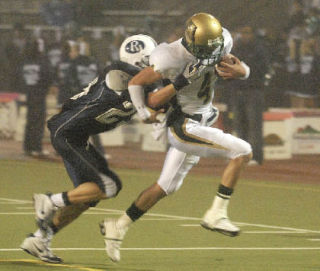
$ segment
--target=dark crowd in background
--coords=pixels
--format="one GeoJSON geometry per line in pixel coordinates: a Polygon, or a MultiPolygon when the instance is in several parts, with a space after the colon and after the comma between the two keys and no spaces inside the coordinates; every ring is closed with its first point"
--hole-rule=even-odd
{"type": "MultiPolygon", "coordinates": [[[[1,48],[4,61],[1,77],[0,91],[21,93],[21,99],[28,107],[24,152],[42,152],[41,139],[45,123],[46,110],[45,99],[48,92],[56,94],[58,107],[67,99],[76,94],[95,78],[101,69],[110,62],[119,59],[118,49],[122,41],[130,34],[143,33],[151,35],[159,42],[170,42],[183,36],[183,23],[166,26],[161,16],[153,15],[144,15],[140,28],[132,29],[120,23],[108,30],[110,34],[107,39],[104,32],[99,26],[107,27],[104,22],[108,15],[103,12],[117,5],[116,1],[52,0],[41,2],[39,9],[40,16],[45,25],[52,27],[50,31],[45,31],[39,27],[28,29],[18,19],[13,25],[9,39],[1,48]]],[[[319,108],[320,76],[320,0],[292,0],[285,15],[287,24],[279,25],[277,30],[250,24],[244,20],[242,25],[227,26],[234,38],[234,46],[233,53],[251,67],[251,75],[249,80],[241,82],[218,82],[215,102],[227,104],[228,108],[225,123],[226,129],[235,130],[240,137],[246,139],[253,145],[255,159],[259,164],[263,161],[262,146],[262,113],[271,107],[319,108]]],[[[149,1],[150,7],[158,5],[155,1],[149,1]]],[[[215,13],[209,9],[204,12],[215,13]]]]}

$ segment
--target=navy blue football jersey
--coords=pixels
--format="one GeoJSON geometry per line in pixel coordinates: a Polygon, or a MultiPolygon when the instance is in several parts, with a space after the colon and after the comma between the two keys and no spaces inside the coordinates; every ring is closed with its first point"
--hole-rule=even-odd
{"type": "Polygon", "coordinates": [[[115,62],[105,68],[103,72],[88,85],[83,91],[67,100],[64,104],[60,113],[52,117],[48,122],[48,127],[53,136],[61,133],[66,136],[71,136],[74,138],[82,138],[85,136],[96,134],[111,130],[120,125],[129,121],[136,112],[131,101],[129,93],[127,89],[129,80],[141,70],[139,68],[123,62],[115,62]]]}

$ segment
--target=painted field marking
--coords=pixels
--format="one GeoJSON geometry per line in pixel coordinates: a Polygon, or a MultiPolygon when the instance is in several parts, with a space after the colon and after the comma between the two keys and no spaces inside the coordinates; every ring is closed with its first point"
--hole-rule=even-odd
{"type": "Polygon", "coordinates": [[[36,213],[32,212],[0,212],[0,215],[33,215],[36,213]]]}
{"type": "MultiPolygon", "coordinates": [[[[200,218],[192,217],[178,216],[174,215],[170,215],[154,213],[147,213],[143,215],[146,216],[152,216],[168,218],[172,218],[180,220],[197,220],[197,221],[201,220],[200,218]]],[[[114,212],[119,214],[123,214],[125,212],[121,210],[112,209],[98,208],[94,208],[101,211],[103,211],[114,212]]]]}
{"type": "Polygon", "coordinates": [[[0,202],[0,205],[21,205],[26,203],[9,202],[0,202]]]}
{"type": "MultiPolygon", "coordinates": [[[[259,224],[249,223],[239,222],[235,222],[235,224],[243,226],[250,226],[257,227],[274,229],[283,230],[294,231],[310,233],[320,233],[320,231],[319,231],[304,229],[289,227],[275,226],[271,225],[259,224]]],[[[155,213],[146,213],[145,216],[155,216],[167,218],[173,218],[183,220],[192,220],[201,221],[201,218],[191,217],[182,216],[170,215],[155,213]]],[[[116,211],[123,213],[123,211],[119,210],[109,209],[99,208],[97,209],[102,210],[110,211],[112,210],[118,212],[116,211]]],[[[181,224],[185,226],[188,225],[194,225],[199,226],[199,224],[181,224]]]]}
{"type": "MultiPolygon", "coordinates": [[[[179,221],[182,219],[168,218],[142,218],[139,220],[148,221],[170,221],[179,220],[179,221]]],[[[0,212],[0,215],[35,215],[35,212],[0,212]]],[[[90,211],[82,214],[83,215],[101,215],[106,216],[106,215],[110,216],[113,215],[117,215],[117,216],[119,215],[114,213],[110,213],[94,212],[90,211]]]]}
{"type": "MultiPolygon", "coordinates": [[[[320,247],[174,247],[176,248],[170,247],[162,247],[156,248],[144,247],[139,247],[137,248],[120,248],[120,250],[125,251],[176,251],[209,250],[276,250],[274,251],[281,250],[320,250],[320,247]]],[[[53,251],[105,251],[105,248],[53,248],[53,251]]],[[[15,248],[1,248],[0,252],[23,252],[21,249],[15,248]]]]}
{"type": "Polygon", "coordinates": [[[0,204],[27,204],[32,203],[32,201],[26,200],[21,200],[6,198],[0,197],[0,204]]]}
{"type": "MultiPolygon", "coordinates": [[[[302,229],[287,227],[275,226],[260,224],[255,224],[247,223],[235,222],[236,225],[248,226],[252,226],[256,227],[265,228],[277,229],[286,230],[289,232],[298,233],[320,233],[320,231],[316,231],[312,230],[302,229]]],[[[197,224],[182,224],[178,226],[187,227],[198,227],[201,225],[197,224]]]]}
{"type": "Polygon", "coordinates": [[[309,233],[320,233],[320,231],[304,229],[290,227],[276,226],[262,224],[246,223],[240,222],[236,222],[237,225],[244,226],[251,226],[264,228],[277,229],[286,230],[299,231],[303,231],[309,233]]]}
{"type": "MultiPolygon", "coordinates": [[[[285,230],[279,231],[266,231],[260,230],[262,231],[241,231],[242,233],[255,234],[304,234],[309,233],[308,230],[297,230],[283,231],[285,230]]],[[[202,225],[198,224],[182,224],[178,226],[187,227],[199,227],[202,225]]],[[[236,222],[235,224],[237,224],[236,222]]]]}
{"type": "MultiPolygon", "coordinates": [[[[311,230],[289,227],[275,226],[271,225],[259,224],[249,223],[239,222],[235,222],[235,224],[242,226],[249,226],[265,228],[281,230],[300,232],[311,233],[320,233],[320,231],[311,230]]],[[[175,220],[193,220],[198,221],[202,220],[200,218],[184,216],[171,215],[155,213],[146,213],[145,216],[147,216],[170,219],[175,220]]],[[[110,215],[113,214],[122,214],[125,212],[122,210],[104,208],[100,208],[95,207],[89,209],[91,210],[102,211],[101,214],[105,213],[110,215]]],[[[4,213],[0,213],[0,215],[26,215],[35,214],[32,212],[2,212],[4,213]]],[[[20,200],[5,198],[0,198],[0,200],[3,199],[8,201],[23,202],[31,203],[31,201],[20,200]]],[[[188,225],[192,226],[193,225],[200,226],[197,224],[181,224],[185,227],[188,225]]],[[[90,214],[90,212],[90,211],[86,213],[83,214],[90,214]]],[[[95,214],[93,211],[92,214],[95,214]]],[[[100,213],[95,213],[98,214],[100,214],[100,213]]]]}
{"type": "MultiPolygon", "coordinates": [[[[0,215],[33,215],[36,213],[34,212],[0,212],[0,215]]],[[[92,212],[88,211],[90,212],[86,212],[81,215],[105,215],[104,213],[98,212],[92,212]]],[[[114,214],[108,214],[111,215],[116,215],[114,214]]]]}
{"type": "Polygon", "coordinates": [[[77,265],[65,264],[57,264],[49,263],[37,260],[29,259],[0,259],[0,263],[32,263],[38,265],[53,267],[61,267],[70,269],[74,269],[88,271],[103,271],[106,269],[99,269],[81,266],[77,265]]]}
{"type": "Polygon", "coordinates": [[[305,234],[309,232],[304,231],[243,231],[243,233],[252,234],[305,234]]]}

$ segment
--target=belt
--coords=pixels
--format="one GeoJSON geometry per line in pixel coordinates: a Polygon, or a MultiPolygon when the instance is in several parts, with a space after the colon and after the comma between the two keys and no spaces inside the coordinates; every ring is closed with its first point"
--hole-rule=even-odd
{"type": "Polygon", "coordinates": [[[203,115],[199,114],[190,115],[183,112],[180,113],[186,118],[189,118],[199,122],[201,122],[202,118],[202,116],[203,115]]]}
{"type": "MultiPolygon", "coordinates": [[[[187,114],[181,111],[181,110],[180,108],[181,113],[185,118],[189,118],[199,122],[201,122],[202,118],[202,114],[195,114],[193,115],[187,114]]],[[[213,106],[212,111],[213,109],[212,115],[208,118],[206,122],[209,122],[213,120],[217,115],[217,108],[216,110],[213,106]]]]}
{"type": "MultiPolygon", "coordinates": [[[[183,118],[189,118],[196,121],[201,122],[202,118],[203,118],[202,114],[196,114],[192,115],[182,112],[180,108],[180,112],[179,113],[177,112],[179,114],[183,116],[185,117],[183,118]]],[[[206,120],[206,123],[208,123],[214,119],[217,115],[217,110],[215,108],[211,108],[213,109],[212,115],[206,120]]]]}
{"type": "Polygon", "coordinates": [[[175,108],[174,109],[169,115],[167,121],[167,125],[170,126],[178,119],[181,117],[188,118],[192,119],[199,122],[202,120],[202,115],[200,114],[196,114],[192,115],[182,112],[180,106],[175,108]]]}

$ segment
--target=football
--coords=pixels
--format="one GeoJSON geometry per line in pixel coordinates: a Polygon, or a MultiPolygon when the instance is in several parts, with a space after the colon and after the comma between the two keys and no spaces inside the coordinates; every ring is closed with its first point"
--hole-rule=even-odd
{"type": "Polygon", "coordinates": [[[225,62],[229,64],[235,64],[236,62],[234,56],[233,56],[229,54],[229,55],[224,56],[221,61],[221,62],[225,62]]]}

